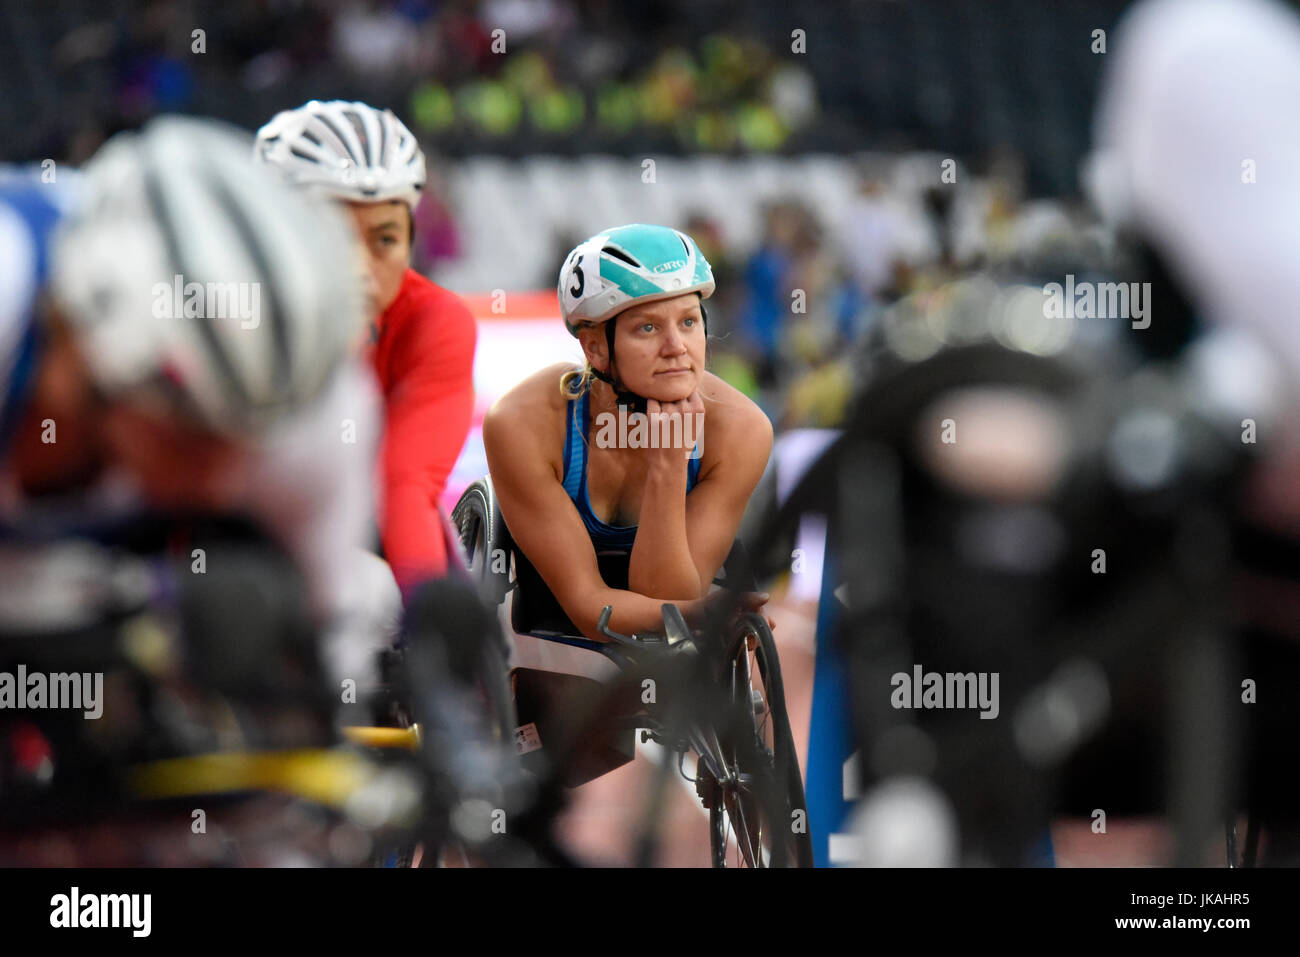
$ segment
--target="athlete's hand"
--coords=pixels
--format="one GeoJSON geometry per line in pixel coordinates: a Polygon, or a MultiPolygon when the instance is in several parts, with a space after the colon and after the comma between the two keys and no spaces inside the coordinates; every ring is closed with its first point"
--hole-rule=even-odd
{"type": "Polygon", "coordinates": [[[649,435],[659,437],[657,449],[651,448],[650,453],[661,453],[666,461],[676,463],[689,456],[696,445],[702,439],[705,411],[703,401],[697,388],[686,399],[666,403],[652,398],[647,400],[647,411],[649,435]]]}
{"type": "MultiPolygon", "coordinates": [[[[687,622],[694,627],[701,627],[705,622],[711,609],[718,605],[729,604],[734,605],[733,618],[752,612],[760,612],[770,598],[770,594],[766,592],[746,592],[736,593],[722,589],[681,605],[680,609],[687,622]]],[[[764,617],[769,627],[775,631],[776,624],[773,618],[764,613],[764,617]]]]}

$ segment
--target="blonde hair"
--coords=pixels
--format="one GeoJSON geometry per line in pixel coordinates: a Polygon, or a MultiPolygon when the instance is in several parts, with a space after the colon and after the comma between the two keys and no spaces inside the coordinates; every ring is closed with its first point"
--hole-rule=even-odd
{"type": "Polygon", "coordinates": [[[561,394],[570,404],[566,412],[573,420],[574,425],[578,427],[579,436],[585,445],[589,445],[588,439],[584,429],[577,423],[577,408],[576,401],[589,391],[594,377],[593,370],[589,363],[584,362],[583,368],[569,370],[561,376],[559,385],[561,394]]]}
{"type": "Polygon", "coordinates": [[[561,393],[567,400],[572,401],[577,399],[590,390],[592,381],[595,377],[592,368],[589,363],[584,363],[583,368],[570,370],[562,375],[559,384],[561,393]]]}

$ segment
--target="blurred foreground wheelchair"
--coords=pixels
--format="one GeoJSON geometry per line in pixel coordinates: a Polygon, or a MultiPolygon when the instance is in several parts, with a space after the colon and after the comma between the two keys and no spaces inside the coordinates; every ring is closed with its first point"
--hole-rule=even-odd
{"type": "Polygon", "coordinates": [[[481,654],[495,626],[471,587],[453,582],[432,582],[411,597],[401,652],[383,652],[384,674],[368,667],[342,674],[330,654],[345,647],[352,662],[370,661],[379,642],[366,621],[321,621],[308,605],[305,584],[292,560],[252,525],[228,516],[140,516],[75,534],[7,536],[0,543],[0,669],[6,677],[39,675],[70,689],[84,678],[97,683],[100,693],[81,688],[81,707],[5,707],[0,717],[0,866],[355,866],[373,863],[436,863],[447,849],[459,849],[476,863],[517,866],[567,862],[548,840],[547,815],[515,770],[513,750],[495,746],[482,696],[481,654]],[[368,724],[375,711],[403,717],[384,726],[368,724]]]}
{"type": "MultiPolygon", "coordinates": [[[[852,825],[854,858],[864,864],[1023,865],[1033,861],[1053,818],[1154,814],[1167,818],[1174,836],[1174,864],[1197,865],[1227,830],[1229,864],[1237,864],[1235,823],[1249,789],[1242,769],[1249,704],[1243,702],[1243,648],[1233,623],[1237,502],[1256,449],[1246,420],[1270,414],[1249,387],[1259,349],[1231,336],[1170,334],[1186,318],[1171,294],[1153,298],[1150,332],[1131,329],[1128,316],[1075,318],[1049,309],[1043,277],[979,275],[904,299],[887,310],[856,359],[857,394],[842,433],[755,537],[752,573],[761,580],[785,567],[802,516],[823,515],[828,530],[827,571],[842,599],[832,640],[847,672],[863,792],[852,825]],[[991,710],[946,698],[949,677],[998,679],[991,710]],[[910,683],[929,682],[926,699],[910,683]]],[[[1107,292],[1112,275],[1079,269],[1079,279],[1107,292]]]]}
{"type": "Polygon", "coordinates": [[[81,683],[82,708],[47,699],[40,708],[0,710],[0,864],[79,866],[351,866],[364,861],[373,838],[416,819],[421,811],[418,783],[409,775],[384,769],[353,748],[339,747],[335,723],[341,703],[323,668],[319,630],[307,603],[304,583],[287,556],[241,520],[210,516],[143,516],[78,533],[28,537],[7,534],[0,547],[0,672],[43,676],[68,688],[81,683]],[[97,698],[92,716],[85,709],[87,694],[97,698]]]}

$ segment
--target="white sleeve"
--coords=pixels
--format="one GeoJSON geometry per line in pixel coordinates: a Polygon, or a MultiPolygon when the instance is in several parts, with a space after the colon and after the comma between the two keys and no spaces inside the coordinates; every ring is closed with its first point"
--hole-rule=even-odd
{"type": "Polygon", "coordinates": [[[272,429],[259,443],[247,473],[244,500],[248,509],[290,553],[306,577],[313,608],[323,621],[322,652],[332,680],[352,679],[361,689],[375,683],[376,651],[390,645],[400,623],[402,608],[400,592],[386,564],[368,550],[374,525],[378,452],[383,424],[381,395],[371,372],[359,359],[342,369],[322,399],[298,416],[272,429]]]}
{"type": "Polygon", "coordinates": [[[244,494],[248,508],[290,552],[305,573],[315,609],[331,618],[349,605],[357,552],[368,547],[375,514],[375,472],[382,427],[381,398],[371,373],[359,360],[344,367],[321,399],[293,419],[277,425],[261,439],[251,460],[244,494]]]}

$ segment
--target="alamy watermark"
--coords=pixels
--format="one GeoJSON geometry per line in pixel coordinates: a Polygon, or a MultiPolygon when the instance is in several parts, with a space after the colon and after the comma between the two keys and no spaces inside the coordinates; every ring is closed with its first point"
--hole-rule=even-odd
{"type": "Polygon", "coordinates": [[[28,671],[25,665],[19,663],[15,673],[0,671],[0,710],[81,709],[87,719],[99,719],[103,712],[103,672],[42,673],[28,671]]]}
{"type": "Polygon", "coordinates": [[[896,709],[980,709],[980,719],[996,719],[1000,711],[999,696],[999,672],[980,672],[954,673],[924,672],[921,664],[916,664],[911,674],[899,672],[891,676],[891,705],[896,709]]]}
{"type": "Polygon", "coordinates": [[[175,274],[170,283],[162,282],[155,283],[152,288],[152,314],[157,319],[181,319],[238,320],[242,329],[256,329],[260,324],[260,282],[186,282],[181,274],[175,274]]]}
{"type": "Polygon", "coordinates": [[[1150,324],[1151,286],[1150,282],[1111,282],[1095,283],[1088,281],[1076,282],[1073,274],[1066,274],[1065,283],[1046,283],[1043,288],[1044,301],[1042,314],[1047,318],[1096,318],[1129,319],[1134,329],[1147,329],[1150,324]]]}
{"type": "Polygon", "coordinates": [[[119,928],[131,930],[134,937],[149,937],[151,932],[152,895],[148,893],[83,893],[78,886],[72,886],[68,894],[54,894],[50,900],[51,911],[49,920],[51,928],[119,928]]]}
{"type": "Polygon", "coordinates": [[[653,422],[647,414],[640,412],[629,413],[626,406],[620,406],[617,415],[610,412],[602,412],[596,416],[597,433],[594,440],[598,448],[655,449],[665,448],[690,450],[688,458],[698,458],[702,455],[703,413],[667,413],[657,416],[653,422]]]}

